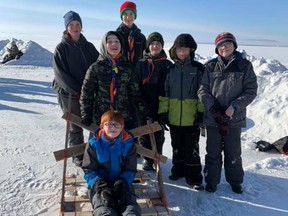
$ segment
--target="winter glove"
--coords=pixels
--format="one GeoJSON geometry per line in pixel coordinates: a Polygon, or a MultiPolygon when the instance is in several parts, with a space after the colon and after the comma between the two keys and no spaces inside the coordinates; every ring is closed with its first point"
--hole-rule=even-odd
{"type": "Polygon", "coordinates": [[[116,181],[113,186],[113,193],[115,201],[116,207],[120,208],[121,207],[124,205],[126,197],[126,194],[129,190],[127,183],[125,180],[120,179],[116,181]]]}
{"type": "Polygon", "coordinates": [[[83,117],[81,123],[88,127],[93,123],[91,122],[93,122],[91,118],[88,117],[84,117],[84,119],[83,117]]]}
{"type": "Polygon", "coordinates": [[[219,126],[219,131],[220,135],[225,136],[228,134],[230,123],[230,117],[229,117],[226,115],[222,115],[221,118],[219,126]]]}
{"type": "Polygon", "coordinates": [[[169,129],[167,127],[168,123],[169,125],[168,113],[160,113],[158,118],[160,119],[158,121],[159,123],[162,127],[164,130],[169,131],[169,129]]]}
{"type": "Polygon", "coordinates": [[[98,179],[100,180],[97,180],[94,184],[92,188],[93,189],[95,193],[100,193],[104,188],[109,187],[108,183],[103,179],[98,179]]]}
{"type": "Polygon", "coordinates": [[[97,193],[100,199],[100,202],[105,206],[110,207],[114,207],[115,205],[114,199],[113,196],[112,190],[109,186],[107,182],[103,179],[101,179],[96,182],[95,182],[93,186],[93,190],[97,193]]]}
{"type": "Polygon", "coordinates": [[[203,112],[197,112],[195,118],[193,125],[198,125],[202,124],[203,120],[203,112]]]}
{"type": "Polygon", "coordinates": [[[100,196],[101,203],[105,206],[110,207],[115,207],[115,203],[112,190],[111,188],[107,187],[108,188],[104,188],[101,193],[100,196]]]}
{"type": "Polygon", "coordinates": [[[213,117],[218,124],[220,124],[223,114],[222,113],[222,109],[220,104],[216,101],[213,105],[209,110],[211,113],[213,117]]]}

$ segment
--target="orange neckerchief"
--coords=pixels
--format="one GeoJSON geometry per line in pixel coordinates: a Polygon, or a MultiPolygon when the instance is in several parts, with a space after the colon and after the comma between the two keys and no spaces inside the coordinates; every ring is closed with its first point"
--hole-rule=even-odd
{"type": "Polygon", "coordinates": [[[127,57],[129,62],[133,63],[134,57],[134,33],[131,29],[129,36],[128,37],[128,43],[129,49],[127,53],[127,57]]]}
{"type": "Polygon", "coordinates": [[[149,81],[152,76],[154,72],[155,66],[154,67],[154,62],[161,61],[166,59],[166,57],[160,57],[162,58],[155,59],[149,58],[147,59],[148,63],[148,71],[145,72],[144,76],[145,76],[143,80],[142,81],[143,85],[148,82],[149,82],[149,81]]]}
{"type": "Polygon", "coordinates": [[[114,99],[117,92],[117,89],[115,83],[116,85],[116,78],[118,73],[118,69],[117,64],[119,61],[121,56],[122,56],[120,52],[115,58],[109,58],[110,63],[111,61],[112,67],[112,72],[111,74],[112,76],[110,84],[110,108],[111,110],[115,109],[113,107],[114,103],[114,99]]]}

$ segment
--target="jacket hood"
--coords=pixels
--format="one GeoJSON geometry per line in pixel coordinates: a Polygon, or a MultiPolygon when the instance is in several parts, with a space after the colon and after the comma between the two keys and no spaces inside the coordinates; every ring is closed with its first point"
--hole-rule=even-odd
{"type": "Polygon", "coordinates": [[[177,36],[172,47],[170,48],[169,52],[170,58],[174,60],[174,62],[177,58],[176,53],[176,48],[184,47],[189,48],[190,48],[191,52],[190,53],[190,58],[193,59],[194,59],[195,55],[195,51],[197,48],[197,44],[192,36],[189,34],[184,33],[177,36]]]}
{"type": "Polygon", "coordinates": [[[120,52],[123,56],[123,39],[122,37],[118,32],[114,31],[110,31],[108,32],[103,36],[102,41],[100,47],[100,55],[104,58],[108,58],[109,56],[109,54],[108,54],[106,45],[107,41],[107,37],[110,35],[114,35],[119,39],[121,46],[121,50],[120,52]]]}

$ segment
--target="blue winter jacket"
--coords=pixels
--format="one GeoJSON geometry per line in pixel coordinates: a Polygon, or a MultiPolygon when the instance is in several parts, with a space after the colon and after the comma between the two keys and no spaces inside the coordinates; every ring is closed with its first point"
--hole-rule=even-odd
{"type": "Polygon", "coordinates": [[[121,134],[112,142],[104,138],[104,131],[100,129],[95,131],[93,138],[89,140],[89,143],[85,149],[82,167],[84,171],[84,177],[87,182],[89,188],[93,188],[94,183],[99,179],[103,179],[107,182],[112,185],[119,179],[122,179],[126,181],[131,191],[132,188],[132,182],[134,178],[137,171],[137,158],[136,147],[133,141],[133,135],[129,132],[127,130],[123,130],[121,134]]]}

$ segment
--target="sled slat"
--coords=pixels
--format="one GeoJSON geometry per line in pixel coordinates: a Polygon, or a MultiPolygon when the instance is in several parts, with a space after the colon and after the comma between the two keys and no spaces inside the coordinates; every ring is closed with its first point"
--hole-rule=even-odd
{"type": "MultiPolygon", "coordinates": [[[[151,182],[151,178],[148,174],[143,171],[139,170],[136,175],[135,179],[133,183],[134,190],[137,197],[137,202],[141,209],[141,216],[147,216],[168,215],[167,209],[164,206],[162,202],[159,194],[153,182],[151,182]]],[[[60,215],[65,216],[92,216],[92,206],[89,200],[88,196],[82,197],[77,196],[77,192],[80,188],[87,187],[86,182],[82,176],[76,175],[66,176],[65,194],[64,201],[64,208],[60,214],[60,215]],[[71,195],[67,196],[66,197],[66,193],[71,195]]]]}

